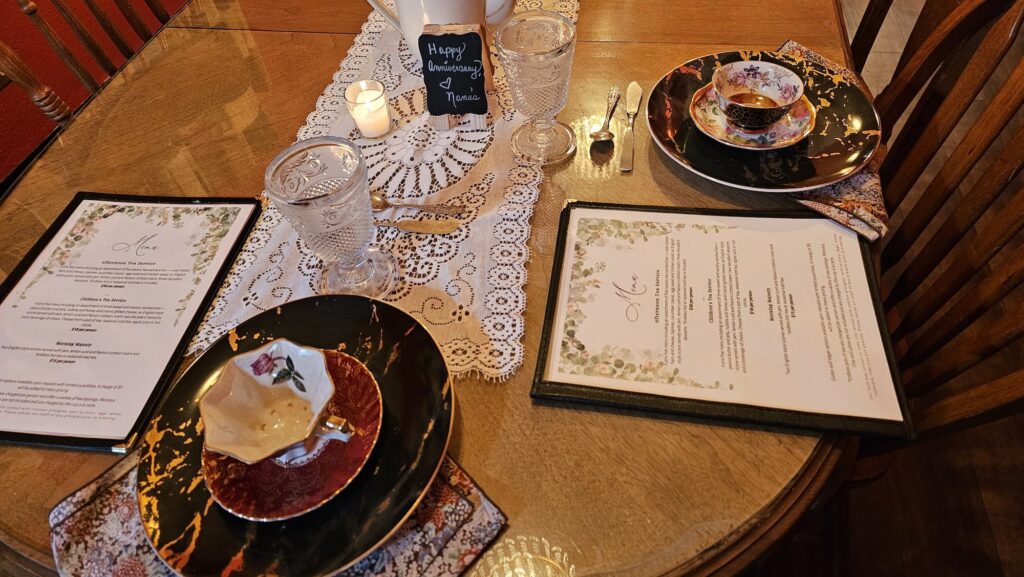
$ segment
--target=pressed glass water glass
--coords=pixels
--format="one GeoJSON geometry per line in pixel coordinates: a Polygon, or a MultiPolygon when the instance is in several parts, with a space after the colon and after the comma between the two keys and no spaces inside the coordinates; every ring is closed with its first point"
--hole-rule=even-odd
{"type": "Polygon", "coordinates": [[[271,163],[265,172],[265,185],[270,198],[306,244],[325,262],[320,281],[321,294],[341,293],[356,294],[377,298],[385,296],[393,286],[396,274],[396,266],[391,256],[371,246],[374,230],[365,163],[358,147],[348,140],[334,137],[320,137],[298,142],[281,152],[271,163]]]}
{"type": "Polygon", "coordinates": [[[576,139],[573,130],[565,124],[555,120],[555,116],[562,110],[567,101],[570,76],[575,45],[575,27],[569,19],[557,13],[543,10],[533,10],[514,15],[501,24],[495,33],[495,43],[499,59],[508,81],[516,108],[529,118],[528,122],[516,130],[512,137],[512,148],[516,155],[530,162],[548,164],[566,159],[575,151],[576,139]]]}

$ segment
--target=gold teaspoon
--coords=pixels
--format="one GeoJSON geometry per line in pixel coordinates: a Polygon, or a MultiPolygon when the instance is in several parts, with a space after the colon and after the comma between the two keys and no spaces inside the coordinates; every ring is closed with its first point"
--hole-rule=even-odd
{"type": "Polygon", "coordinates": [[[421,234],[448,234],[457,230],[461,224],[459,220],[452,218],[446,218],[438,220],[425,220],[421,221],[415,220],[389,221],[383,220],[375,221],[376,226],[385,226],[397,228],[406,232],[421,234]]]}
{"type": "Polygon", "coordinates": [[[377,193],[371,193],[371,205],[374,211],[380,211],[392,208],[412,208],[427,212],[452,216],[461,214],[466,211],[466,206],[456,205],[424,204],[393,203],[377,193]]]}

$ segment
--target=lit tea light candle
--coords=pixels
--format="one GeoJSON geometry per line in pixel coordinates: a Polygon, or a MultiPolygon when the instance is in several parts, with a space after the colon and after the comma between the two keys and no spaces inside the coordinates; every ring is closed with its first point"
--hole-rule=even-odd
{"type": "Polygon", "coordinates": [[[346,89],[345,96],[348,109],[357,126],[364,137],[373,138],[383,136],[389,132],[391,123],[387,99],[383,86],[380,82],[373,80],[364,80],[353,83],[346,89]]]}

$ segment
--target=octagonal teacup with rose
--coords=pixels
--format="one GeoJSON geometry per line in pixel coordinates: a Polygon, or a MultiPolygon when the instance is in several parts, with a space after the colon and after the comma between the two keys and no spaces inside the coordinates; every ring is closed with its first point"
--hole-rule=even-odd
{"type": "Polygon", "coordinates": [[[719,105],[729,121],[743,129],[752,130],[766,129],[780,120],[795,102],[801,99],[804,89],[804,83],[799,75],[786,67],[769,62],[755,61],[739,61],[722,65],[713,73],[712,84],[719,105]]]}
{"type": "Polygon", "coordinates": [[[226,365],[215,383],[200,400],[200,411],[204,424],[204,443],[208,450],[227,455],[248,464],[253,464],[270,457],[283,466],[291,466],[315,458],[310,453],[317,445],[316,438],[348,441],[352,432],[345,419],[323,414],[335,391],[335,386],[328,372],[323,352],[318,349],[301,346],[285,339],[277,339],[256,350],[233,357],[226,365]]]}

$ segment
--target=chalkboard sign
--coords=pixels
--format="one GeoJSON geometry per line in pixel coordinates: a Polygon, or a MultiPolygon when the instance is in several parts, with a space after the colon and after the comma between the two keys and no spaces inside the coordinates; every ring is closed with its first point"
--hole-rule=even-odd
{"type": "Polygon", "coordinates": [[[419,46],[427,95],[427,109],[432,116],[472,114],[487,114],[487,82],[490,74],[489,63],[480,31],[480,27],[476,25],[427,25],[419,39],[419,46]]]}

